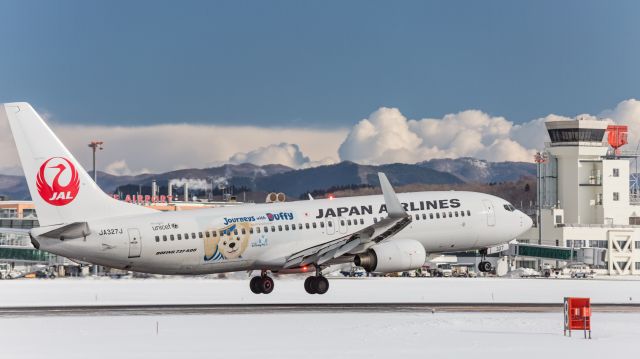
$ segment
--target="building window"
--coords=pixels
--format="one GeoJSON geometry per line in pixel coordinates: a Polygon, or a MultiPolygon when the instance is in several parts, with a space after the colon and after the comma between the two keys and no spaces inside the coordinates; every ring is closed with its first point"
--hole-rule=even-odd
{"type": "Polygon", "coordinates": [[[619,247],[621,248],[619,249],[623,249],[627,242],[626,240],[619,240],[617,242],[619,247]]]}
{"type": "Polygon", "coordinates": [[[640,270],[640,262],[636,262],[635,264],[635,268],[636,270],[640,270]]]}
{"type": "Polygon", "coordinates": [[[617,262],[617,264],[620,270],[624,270],[627,264],[627,262],[617,262]]]}
{"type": "Polygon", "coordinates": [[[640,225],[640,217],[629,217],[629,224],[632,225],[640,225]]]}
{"type": "Polygon", "coordinates": [[[613,192],[613,201],[618,201],[619,199],[619,192],[613,192]]]}
{"type": "Polygon", "coordinates": [[[640,249],[640,241],[635,241],[634,245],[635,247],[635,249],[640,249]]]}
{"type": "Polygon", "coordinates": [[[556,215],[555,218],[555,223],[557,224],[561,224],[562,222],[562,215],[556,215]]]}
{"type": "Polygon", "coordinates": [[[613,177],[619,177],[619,169],[617,168],[613,168],[613,177]]]}

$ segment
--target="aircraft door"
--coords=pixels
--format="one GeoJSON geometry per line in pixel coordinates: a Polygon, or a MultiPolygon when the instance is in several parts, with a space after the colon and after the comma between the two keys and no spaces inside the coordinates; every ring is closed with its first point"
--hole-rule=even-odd
{"type": "Polygon", "coordinates": [[[128,228],[129,242],[129,258],[140,257],[141,253],[141,238],[139,230],[134,228],[130,228],[129,230],[128,228]]]}
{"type": "Polygon", "coordinates": [[[326,234],[329,235],[333,235],[335,232],[335,224],[333,220],[334,219],[328,218],[325,219],[326,230],[326,234]]]}
{"type": "Polygon", "coordinates": [[[494,208],[492,202],[489,200],[482,200],[483,205],[485,210],[485,212],[487,215],[487,225],[490,226],[495,226],[496,222],[496,220],[494,208]]]}
{"type": "Polygon", "coordinates": [[[347,231],[346,221],[344,218],[340,217],[337,218],[338,231],[343,234],[345,234],[347,231]]]}

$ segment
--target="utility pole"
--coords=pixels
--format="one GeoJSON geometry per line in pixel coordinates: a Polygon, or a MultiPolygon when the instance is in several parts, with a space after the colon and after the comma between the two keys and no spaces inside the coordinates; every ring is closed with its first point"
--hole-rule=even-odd
{"type": "Polygon", "coordinates": [[[103,146],[102,148],[103,142],[101,141],[93,141],[89,143],[88,147],[92,148],[93,160],[93,179],[96,183],[97,185],[97,178],[96,159],[96,154],[97,150],[103,150],[103,146]]]}
{"type": "MultiPolygon", "coordinates": [[[[93,179],[97,186],[97,177],[96,158],[96,154],[97,150],[103,150],[103,141],[96,141],[94,140],[89,143],[88,147],[92,148],[93,162],[93,179]]],[[[94,276],[98,276],[98,266],[94,264],[93,268],[94,276]]]]}

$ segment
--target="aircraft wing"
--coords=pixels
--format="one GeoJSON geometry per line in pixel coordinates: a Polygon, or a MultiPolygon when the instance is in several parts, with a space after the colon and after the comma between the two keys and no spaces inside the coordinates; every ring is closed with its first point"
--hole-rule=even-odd
{"type": "Polygon", "coordinates": [[[387,217],[367,227],[339,238],[302,250],[291,255],[287,258],[284,268],[292,268],[312,264],[321,265],[350,252],[359,246],[369,243],[377,243],[396,234],[410,224],[412,219],[406,212],[399,201],[392,187],[384,173],[378,173],[388,215],[387,217]]]}

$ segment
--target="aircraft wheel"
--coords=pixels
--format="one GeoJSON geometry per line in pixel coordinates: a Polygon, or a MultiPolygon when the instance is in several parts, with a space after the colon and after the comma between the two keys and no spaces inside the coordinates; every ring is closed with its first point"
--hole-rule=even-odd
{"type": "Polygon", "coordinates": [[[262,284],[262,277],[258,276],[254,276],[250,281],[250,287],[251,291],[255,294],[259,294],[262,293],[262,288],[261,290],[262,284]]]}
{"type": "Polygon", "coordinates": [[[272,278],[267,276],[266,276],[262,278],[261,289],[262,293],[265,294],[269,294],[273,291],[274,287],[274,282],[272,278]]]}
{"type": "Polygon", "coordinates": [[[315,289],[317,294],[324,294],[328,291],[329,287],[329,281],[323,276],[317,276],[315,280],[315,289]]]}
{"type": "Polygon", "coordinates": [[[480,270],[483,272],[489,272],[492,270],[492,266],[490,262],[488,261],[484,261],[480,263],[480,270]]]}
{"type": "Polygon", "coordinates": [[[304,285],[305,291],[309,294],[316,294],[316,288],[315,284],[316,280],[317,277],[312,276],[305,278],[304,285]]]}

